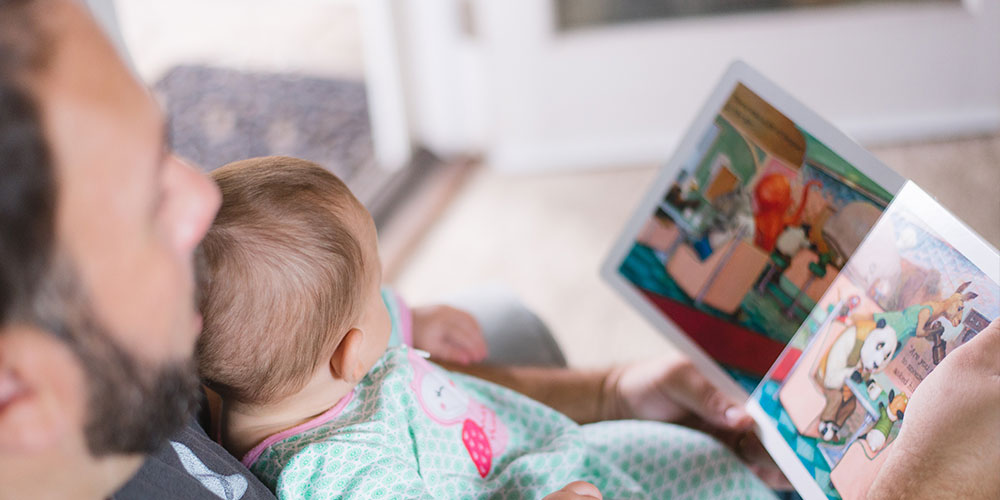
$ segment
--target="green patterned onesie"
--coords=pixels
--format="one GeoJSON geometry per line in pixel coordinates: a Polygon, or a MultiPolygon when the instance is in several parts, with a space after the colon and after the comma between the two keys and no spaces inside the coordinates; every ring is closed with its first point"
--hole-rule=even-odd
{"type": "MultiPolygon", "coordinates": [[[[390,348],[352,392],[327,412],[306,423],[265,439],[242,460],[280,498],[519,498],[538,499],[578,479],[593,482],[607,498],[773,498],[773,494],[727,449],[707,436],[680,426],[653,422],[615,421],[580,426],[560,413],[518,393],[475,378],[448,372],[424,359],[418,351],[401,344],[390,348]]],[[[388,292],[384,296],[393,318],[394,338],[408,340],[409,316],[404,304],[388,292]]]]}

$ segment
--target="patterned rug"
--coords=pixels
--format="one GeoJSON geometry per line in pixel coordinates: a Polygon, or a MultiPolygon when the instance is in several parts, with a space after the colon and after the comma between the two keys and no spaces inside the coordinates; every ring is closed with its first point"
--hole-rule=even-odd
{"type": "Polygon", "coordinates": [[[343,179],[365,203],[390,176],[375,165],[364,82],[281,74],[251,73],[205,66],[178,66],[172,68],[153,88],[162,100],[170,118],[170,127],[175,151],[209,171],[232,161],[257,156],[282,154],[299,157],[319,163],[343,179]]]}

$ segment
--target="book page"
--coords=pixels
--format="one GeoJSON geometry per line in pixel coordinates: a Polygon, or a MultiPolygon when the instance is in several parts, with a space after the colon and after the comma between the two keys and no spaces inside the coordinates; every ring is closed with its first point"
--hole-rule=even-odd
{"type": "Polygon", "coordinates": [[[892,446],[905,417],[908,400],[922,380],[953,351],[959,348],[1000,315],[1000,255],[915,185],[908,182],[814,308],[753,395],[748,407],[759,423],[763,442],[798,490],[808,498],[863,498],[892,446]]]}
{"type": "Polygon", "coordinates": [[[796,102],[743,66],[731,71],[647,197],[606,264],[605,276],[669,337],[672,328],[661,323],[667,317],[684,335],[671,338],[714,382],[732,395],[746,397],[763,377],[902,185],[891,171],[796,102]],[[750,88],[766,90],[767,99],[750,88]]]}

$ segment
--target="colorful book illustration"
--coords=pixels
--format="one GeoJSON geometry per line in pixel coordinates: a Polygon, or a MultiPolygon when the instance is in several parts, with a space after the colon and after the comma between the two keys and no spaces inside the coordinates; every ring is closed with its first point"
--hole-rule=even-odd
{"type": "Polygon", "coordinates": [[[745,400],[758,423],[763,442],[798,490],[807,498],[862,498],[899,430],[912,391],[938,363],[1000,315],[1000,254],[913,184],[898,176],[838,131],[741,62],[733,64],[645,198],[603,266],[602,275],[696,363],[719,387],[745,400]]]}

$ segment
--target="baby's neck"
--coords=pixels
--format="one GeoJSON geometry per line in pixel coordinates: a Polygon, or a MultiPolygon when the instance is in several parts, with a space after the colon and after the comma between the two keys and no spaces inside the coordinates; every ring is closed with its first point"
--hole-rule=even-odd
{"type": "Polygon", "coordinates": [[[303,389],[278,401],[262,405],[253,405],[236,402],[223,402],[221,414],[221,441],[224,448],[240,460],[260,442],[272,435],[302,424],[320,415],[334,406],[344,397],[350,394],[356,384],[330,378],[314,377],[303,389]]]}

